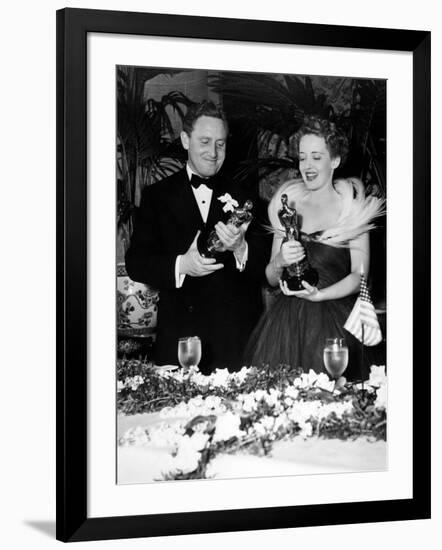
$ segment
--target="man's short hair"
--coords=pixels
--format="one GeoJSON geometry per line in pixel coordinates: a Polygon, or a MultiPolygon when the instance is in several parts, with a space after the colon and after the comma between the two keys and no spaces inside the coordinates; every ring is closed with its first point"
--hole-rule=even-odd
{"type": "Polygon", "coordinates": [[[189,136],[193,130],[196,120],[203,116],[217,118],[223,121],[227,132],[228,132],[228,123],[224,112],[221,108],[211,101],[206,100],[200,103],[195,103],[189,107],[183,121],[183,129],[189,136]]]}

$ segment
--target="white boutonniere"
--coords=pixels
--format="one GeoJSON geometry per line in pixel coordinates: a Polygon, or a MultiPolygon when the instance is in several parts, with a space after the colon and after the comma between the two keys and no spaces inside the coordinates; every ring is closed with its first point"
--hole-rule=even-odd
{"type": "Polygon", "coordinates": [[[230,194],[226,193],[225,194],[217,198],[220,202],[225,203],[223,208],[223,212],[234,211],[234,208],[239,206],[239,204],[236,200],[232,198],[230,194]]]}

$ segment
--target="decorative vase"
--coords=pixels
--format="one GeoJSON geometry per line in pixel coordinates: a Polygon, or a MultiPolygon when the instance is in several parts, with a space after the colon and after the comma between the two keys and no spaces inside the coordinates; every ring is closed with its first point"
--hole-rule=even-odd
{"type": "Polygon", "coordinates": [[[136,337],[143,338],[149,338],[153,341],[155,337],[155,332],[157,321],[157,311],[159,298],[159,294],[157,290],[145,284],[132,281],[127,274],[124,262],[117,264],[117,327],[119,336],[130,338],[136,337]]]}

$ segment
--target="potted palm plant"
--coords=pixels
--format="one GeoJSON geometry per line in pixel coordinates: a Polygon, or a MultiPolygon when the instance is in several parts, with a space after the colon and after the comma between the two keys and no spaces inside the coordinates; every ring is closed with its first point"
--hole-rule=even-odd
{"type": "Polygon", "coordinates": [[[277,185],[283,180],[298,175],[297,164],[293,148],[293,136],[301,124],[306,114],[315,114],[334,121],[348,134],[351,147],[347,169],[370,185],[370,190],[385,194],[385,104],[385,82],[377,80],[231,72],[226,72],[212,77],[210,83],[214,90],[222,96],[230,120],[241,127],[240,134],[245,142],[249,140],[242,148],[248,158],[237,164],[236,176],[239,180],[246,179],[258,166],[261,194],[268,199],[277,185]]]}
{"type": "MultiPolygon", "coordinates": [[[[146,285],[132,281],[127,274],[124,263],[124,256],[130,242],[135,209],[139,203],[141,193],[144,187],[169,175],[182,166],[181,148],[177,146],[169,114],[171,109],[182,118],[184,114],[184,108],[192,102],[179,91],[171,91],[155,101],[146,94],[146,82],[161,74],[172,74],[177,71],[154,68],[126,67],[117,67],[117,205],[117,294],[118,332],[120,336],[153,338],[156,321],[157,303],[159,298],[157,290],[146,285]]],[[[127,341],[121,345],[136,345],[127,341]]]]}

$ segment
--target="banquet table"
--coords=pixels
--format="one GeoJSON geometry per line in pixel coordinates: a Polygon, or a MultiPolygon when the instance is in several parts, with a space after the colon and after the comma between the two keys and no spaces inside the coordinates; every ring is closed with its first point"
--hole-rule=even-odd
{"type": "MultiPolygon", "coordinates": [[[[221,478],[225,479],[232,478],[287,475],[332,474],[339,473],[383,471],[387,469],[387,446],[385,441],[360,437],[354,440],[326,439],[313,436],[306,438],[298,436],[291,439],[275,442],[270,453],[263,457],[244,452],[233,454],[219,454],[208,464],[207,477],[221,478]]],[[[171,457],[171,449],[166,446],[162,447],[147,444],[136,446],[118,446],[118,484],[148,483],[161,479],[163,473],[167,472],[171,457]]],[[[140,426],[148,429],[165,420],[158,412],[129,415],[118,415],[117,434],[119,439],[127,430],[140,426]]],[[[181,420],[175,417],[174,421],[181,420]]]]}

